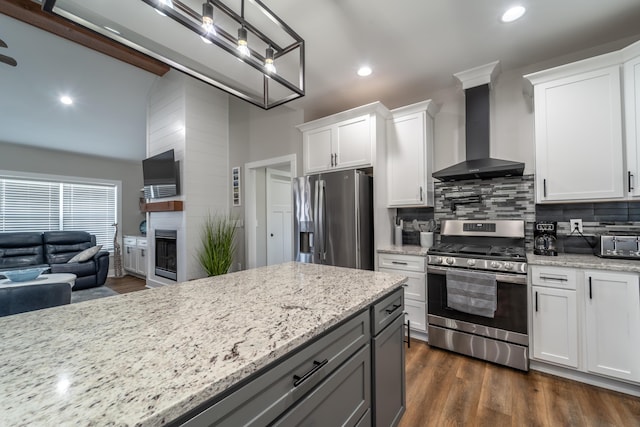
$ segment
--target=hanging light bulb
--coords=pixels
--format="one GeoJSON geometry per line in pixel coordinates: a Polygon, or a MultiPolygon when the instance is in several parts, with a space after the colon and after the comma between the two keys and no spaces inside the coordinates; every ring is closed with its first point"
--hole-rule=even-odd
{"type": "Polygon", "coordinates": [[[243,27],[241,27],[238,31],[238,37],[237,48],[238,50],[243,56],[248,57],[250,56],[250,49],[248,48],[247,35],[247,30],[243,27]]]}
{"type": "Polygon", "coordinates": [[[276,68],[274,64],[274,50],[273,50],[270,45],[266,50],[264,67],[267,72],[271,74],[275,74],[276,72],[276,68]]]}
{"type": "MultiPolygon", "coordinates": [[[[157,0],[157,2],[159,5],[160,6],[165,6],[170,8],[173,9],[173,7],[172,0],[157,0]]],[[[166,14],[159,9],[155,9],[155,11],[159,14],[163,16],[166,16],[166,14]]]]}
{"type": "Polygon", "coordinates": [[[216,35],[216,31],[213,22],[213,5],[207,1],[203,3],[202,22],[202,27],[204,31],[204,35],[200,37],[205,43],[209,44],[213,43],[205,36],[216,35]]]}

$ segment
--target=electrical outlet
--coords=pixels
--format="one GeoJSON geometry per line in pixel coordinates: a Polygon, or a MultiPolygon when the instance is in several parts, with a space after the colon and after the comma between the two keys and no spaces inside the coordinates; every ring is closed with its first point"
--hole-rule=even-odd
{"type": "Polygon", "coordinates": [[[583,232],[583,227],[582,220],[580,219],[570,219],[570,228],[571,232],[573,232],[577,231],[581,233],[583,232]]]}

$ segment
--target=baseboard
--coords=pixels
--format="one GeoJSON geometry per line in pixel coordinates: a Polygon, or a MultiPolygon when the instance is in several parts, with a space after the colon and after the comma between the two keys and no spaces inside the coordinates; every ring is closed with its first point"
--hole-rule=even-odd
{"type": "Polygon", "coordinates": [[[640,385],[636,385],[629,383],[582,372],[545,363],[533,360],[530,360],[530,369],[576,381],[603,388],[635,396],[640,398],[640,385]]]}

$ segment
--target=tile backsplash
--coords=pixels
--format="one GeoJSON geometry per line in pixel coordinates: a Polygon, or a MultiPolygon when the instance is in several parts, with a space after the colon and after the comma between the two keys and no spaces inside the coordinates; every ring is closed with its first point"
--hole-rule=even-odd
{"type": "Polygon", "coordinates": [[[640,202],[600,202],[598,203],[586,203],[540,204],[536,205],[536,216],[538,220],[557,221],[558,243],[558,252],[577,253],[592,253],[597,244],[598,236],[602,234],[635,235],[640,235],[640,202]],[[576,232],[571,233],[570,219],[581,219],[583,224],[582,236],[576,232]]]}
{"type": "Polygon", "coordinates": [[[484,220],[507,219],[525,220],[526,244],[528,250],[532,250],[533,234],[533,224],[536,217],[533,174],[524,176],[496,178],[484,180],[468,180],[452,182],[435,182],[435,200],[434,217],[439,224],[442,219],[484,220]]]}

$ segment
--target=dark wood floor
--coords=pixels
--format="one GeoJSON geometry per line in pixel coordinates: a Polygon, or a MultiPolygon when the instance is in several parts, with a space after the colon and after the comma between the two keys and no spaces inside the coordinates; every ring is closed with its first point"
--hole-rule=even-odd
{"type": "MultiPolygon", "coordinates": [[[[448,426],[607,426],[640,427],[640,398],[635,397],[533,371],[526,373],[431,347],[422,342],[414,340],[410,348],[406,349],[407,409],[399,427],[448,426]]],[[[108,278],[106,286],[120,293],[136,292],[146,289],[144,280],[128,275],[121,278],[108,278]]]]}
{"type": "Polygon", "coordinates": [[[146,289],[145,284],[145,280],[139,278],[131,275],[126,275],[119,278],[112,277],[108,277],[104,285],[121,294],[138,291],[146,289]]]}
{"type": "Polygon", "coordinates": [[[407,409],[399,427],[434,426],[608,426],[640,427],[640,398],[533,371],[526,373],[431,347],[419,341],[413,341],[406,354],[407,409]]]}

